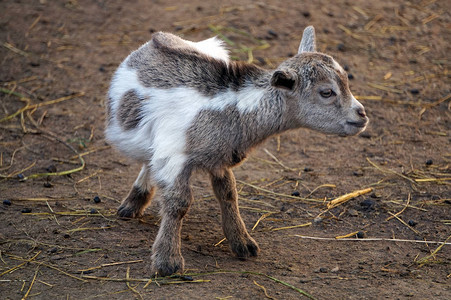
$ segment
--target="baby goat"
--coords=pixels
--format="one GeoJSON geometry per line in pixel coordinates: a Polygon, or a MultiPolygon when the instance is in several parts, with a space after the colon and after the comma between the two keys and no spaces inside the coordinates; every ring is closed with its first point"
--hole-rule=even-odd
{"type": "Polygon", "coordinates": [[[189,183],[190,176],[194,169],[205,169],[210,175],[214,193],[220,204],[222,216],[222,228],[233,252],[241,259],[257,255],[259,247],[247,231],[238,209],[236,183],[231,168],[243,161],[252,148],[271,136],[292,129],[303,127],[343,136],[355,135],[363,131],[368,123],[364,108],[353,96],[349,90],[346,72],[331,56],[316,52],[315,31],[310,25],[304,31],[298,54],[282,63],[276,70],[266,70],[252,64],[230,61],[227,52],[215,37],[196,43],[184,40],[172,34],[159,32],[153,35],[151,40],[129,55],[121,64],[114,75],[108,95],[108,116],[106,132],[107,140],[126,155],[139,161],[143,166],[130,192],[118,209],[118,216],[125,218],[135,218],[141,216],[153,197],[156,187],[162,189],[161,210],[161,224],[152,249],[152,271],[164,276],[183,270],[184,260],[181,254],[181,240],[180,235],[183,218],[194,198],[189,183]]]}

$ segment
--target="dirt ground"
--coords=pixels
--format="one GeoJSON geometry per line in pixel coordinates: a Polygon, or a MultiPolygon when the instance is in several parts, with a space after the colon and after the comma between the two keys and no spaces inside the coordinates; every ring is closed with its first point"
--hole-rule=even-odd
{"type": "Polygon", "coordinates": [[[451,82],[450,78],[451,2],[446,0],[378,1],[183,1],[76,1],[4,1],[0,1],[0,201],[0,291],[3,299],[266,299],[294,299],[306,297],[324,299],[451,299],[451,82]],[[105,96],[112,74],[123,58],[150,38],[154,31],[169,31],[194,41],[217,35],[226,41],[234,59],[248,60],[266,68],[273,68],[296,52],[303,28],[308,25],[315,25],[320,51],[330,54],[348,70],[352,92],[365,105],[370,121],[368,129],[360,136],[343,138],[301,129],[271,138],[254,152],[245,163],[234,169],[239,185],[240,209],[249,231],[262,248],[259,258],[242,261],[232,256],[221,231],[219,210],[207,177],[200,173],[192,178],[195,200],[184,223],[182,250],[185,260],[185,274],[179,277],[150,279],[150,249],[158,229],[158,199],[153,202],[142,219],[126,221],[117,218],[115,212],[121,200],[127,193],[140,167],[107,145],[104,139],[105,96]],[[339,196],[369,188],[373,190],[330,208],[327,203],[339,196]]]}

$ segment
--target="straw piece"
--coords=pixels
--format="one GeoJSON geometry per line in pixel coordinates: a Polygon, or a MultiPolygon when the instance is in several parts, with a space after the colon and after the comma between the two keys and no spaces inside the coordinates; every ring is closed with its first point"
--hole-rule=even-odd
{"type": "Polygon", "coordinates": [[[270,231],[276,231],[290,229],[296,228],[309,226],[313,224],[310,222],[306,223],[297,225],[290,226],[277,228],[274,228],[270,231]]]}
{"type": "MultiPolygon", "coordinates": [[[[445,244],[451,244],[446,242],[451,238],[451,235],[447,237],[445,241],[438,246],[430,255],[424,257],[417,261],[418,264],[423,265],[427,263],[432,259],[435,259],[435,256],[441,249],[445,244]]],[[[449,275],[448,276],[449,278],[449,275]]]]}
{"type": "Polygon", "coordinates": [[[421,240],[395,239],[397,238],[364,238],[360,239],[348,238],[337,239],[334,237],[321,237],[309,236],[297,235],[293,235],[293,236],[305,239],[319,240],[330,241],[345,241],[370,242],[379,241],[400,242],[422,243],[429,244],[439,244],[443,243],[446,245],[451,245],[451,242],[441,242],[437,241],[421,240]]]}
{"type": "Polygon", "coordinates": [[[254,281],[254,284],[262,289],[265,295],[268,299],[272,299],[274,300],[276,299],[268,295],[266,288],[262,285],[258,284],[254,279],[253,283],[254,281]]]}
{"type": "Polygon", "coordinates": [[[25,300],[28,296],[33,286],[37,276],[39,269],[39,265],[36,269],[34,276],[29,287],[27,291],[23,297],[22,300],[25,300]]]}
{"type": "Polygon", "coordinates": [[[359,196],[362,195],[366,194],[374,190],[372,189],[374,188],[365,188],[367,189],[358,190],[341,196],[331,201],[327,204],[327,208],[330,209],[342,204],[345,202],[349,201],[349,200],[359,196]]]}
{"type": "Polygon", "coordinates": [[[359,231],[354,231],[356,232],[352,232],[348,234],[340,236],[336,236],[335,239],[342,239],[351,237],[356,235],[359,231]]]}

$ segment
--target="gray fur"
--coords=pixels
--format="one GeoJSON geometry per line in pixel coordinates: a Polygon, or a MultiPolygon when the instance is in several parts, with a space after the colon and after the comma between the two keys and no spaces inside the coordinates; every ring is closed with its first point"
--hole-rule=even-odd
{"type": "Polygon", "coordinates": [[[206,96],[212,96],[228,89],[236,91],[240,89],[248,81],[254,81],[264,73],[264,70],[254,65],[248,64],[241,62],[227,62],[210,57],[202,53],[191,47],[181,44],[181,39],[171,34],[165,33],[158,33],[153,36],[151,41],[130,55],[128,59],[128,66],[139,71],[139,79],[142,84],[147,87],[165,88],[165,89],[183,86],[193,88],[197,90],[206,96]]]}
{"type": "Polygon", "coordinates": [[[117,119],[118,119],[125,130],[133,129],[137,127],[142,118],[141,110],[142,102],[144,99],[139,96],[135,90],[130,90],[124,94],[120,102],[117,119]]]}
{"type": "Polygon", "coordinates": [[[315,52],[316,50],[316,40],[315,31],[313,26],[309,26],[304,29],[304,30],[301,42],[298,50],[298,54],[305,52],[315,52]]]}
{"type": "MultiPolygon", "coordinates": [[[[161,211],[162,221],[152,249],[152,267],[154,272],[164,276],[183,270],[184,262],[181,252],[180,233],[184,217],[193,199],[189,181],[192,171],[196,169],[203,169],[209,173],[213,189],[221,207],[223,232],[236,256],[245,258],[258,255],[259,247],[247,231],[239,213],[236,183],[231,168],[243,161],[250,150],[271,136],[292,129],[304,127],[345,136],[362,132],[368,121],[362,105],[354,99],[349,89],[347,75],[330,56],[315,52],[316,46],[314,29],[310,26],[305,29],[298,54],[284,62],[276,70],[266,70],[250,64],[239,62],[228,62],[202,53],[190,44],[171,34],[157,32],[152,40],[130,55],[126,62],[128,67],[138,71],[139,85],[146,88],[171,89],[185,87],[193,89],[210,99],[222,94],[236,97],[243,90],[259,91],[259,98],[247,105],[255,107],[251,109],[240,109],[238,102],[229,101],[222,109],[214,107],[199,110],[184,134],[185,142],[184,154],[187,158],[175,181],[168,184],[163,181],[147,183],[150,169],[157,170],[162,169],[170,163],[170,157],[153,161],[151,148],[147,156],[147,161],[128,197],[122,203],[117,214],[122,217],[139,217],[150,202],[155,190],[154,183],[162,190],[161,211]],[[329,98],[322,95],[330,90],[334,92],[329,98]]],[[[139,128],[142,115],[141,109],[142,101],[137,92],[131,90],[122,96],[116,116],[124,130],[139,128]]],[[[143,135],[142,139],[151,138],[143,135]]]]}

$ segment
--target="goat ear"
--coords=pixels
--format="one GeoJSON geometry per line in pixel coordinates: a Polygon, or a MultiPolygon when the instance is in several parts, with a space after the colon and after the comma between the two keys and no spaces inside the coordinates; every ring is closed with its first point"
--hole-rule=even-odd
{"type": "Polygon", "coordinates": [[[288,90],[293,90],[297,81],[297,75],[292,71],[284,71],[276,70],[272,76],[271,81],[271,85],[277,88],[280,88],[288,90]]]}
{"type": "Polygon", "coordinates": [[[304,30],[301,42],[298,50],[298,54],[302,53],[303,52],[315,52],[316,50],[316,43],[315,30],[313,26],[309,26],[304,29],[304,30]]]}

